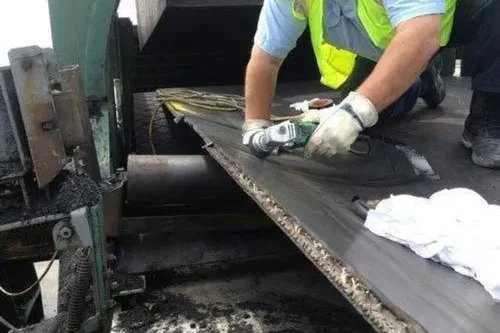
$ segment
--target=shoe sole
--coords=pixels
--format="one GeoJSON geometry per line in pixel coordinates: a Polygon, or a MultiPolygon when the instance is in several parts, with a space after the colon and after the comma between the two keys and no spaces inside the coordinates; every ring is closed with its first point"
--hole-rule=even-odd
{"type": "Polygon", "coordinates": [[[477,155],[472,148],[472,142],[467,138],[463,135],[462,136],[462,143],[466,149],[467,148],[472,149],[472,151],[471,158],[473,163],[483,167],[491,169],[500,169],[500,161],[482,157],[477,155]]]}
{"type": "MultiPolygon", "coordinates": [[[[474,151],[473,149],[472,151],[471,158],[473,162],[477,165],[487,168],[494,169],[500,169],[500,161],[486,158],[478,156],[474,151]]],[[[472,142],[466,136],[462,135],[461,141],[464,147],[471,149],[472,149],[472,142]]]]}
{"type": "Polygon", "coordinates": [[[487,158],[477,156],[473,151],[471,157],[471,158],[474,163],[480,166],[491,169],[500,169],[500,161],[496,160],[492,160],[487,158]]]}

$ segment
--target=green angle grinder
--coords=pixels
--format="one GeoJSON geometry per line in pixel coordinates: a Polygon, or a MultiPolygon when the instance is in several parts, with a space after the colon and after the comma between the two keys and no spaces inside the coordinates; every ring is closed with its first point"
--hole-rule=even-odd
{"type": "MultiPolygon", "coordinates": [[[[307,143],[319,124],[315,122],[304,121],[299,118],[290,119],[269,127],[252,135],[249,146],[252,154],[259,158],[263,158],[272,154],[277,154],[280,150],[289,151],[305,147],[307,143]]],[[[371,139],[369,135],[360,134],[355,142],[349,149],[348,152],[355,155],[365,156],[371,153],[372,148],[371,139]]],[[[315,100],[302,102],[303,103],[308,102],[307,109],[322,109],[332,105],[331,100],[327,100],[313,99],[315,100]]],[[[300,110],[305,112],[305,109],[300,110]]]]}
{"type": "Polygon", "coordinates": [[[255,133],[250,139],[250,151],[256,156],[261,158],[265,157],[282,149],[287,150],[291,150],[304,147],[307,143],[310,137],[318,125],[317,123],[309,122],[293,122],[289,120],[269,127],[262,131],[255,133]]]}
{"type": "MultiPolygon", "coordinates": [[[[255,133],[250,139],[250,151],[256,156],[262,158],[274,153],[274,154],[281,150],[290,150],[302,148],[306,145],[310,137],[318,125],[318,123],[302,121],[298,118],[300,120],[287,120],[275,125],[269,127],[262,131],[255,133]]],[[[301,112],[316,109],[324,109],[333,105],[333,99],[315,98],[314,99],[296,103],[290,105],[291,108],[301,112]]]]}

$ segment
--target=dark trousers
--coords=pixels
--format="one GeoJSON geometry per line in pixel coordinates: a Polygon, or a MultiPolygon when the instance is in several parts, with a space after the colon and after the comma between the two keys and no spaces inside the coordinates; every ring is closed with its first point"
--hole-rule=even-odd
{"type": "Polygon", "coordinates": [[[481,92],[500,93],[500,0],[457,0],[457,6],[454,18],[454,23],[450,40],[447,47],[466,46],[470,47],[474,55],[473,59],[474,63],[472,75],[472,90],[481,92]]]}
{"type": "MultiPolygon", "coordinates": [[[[472,49],[474,62],[471,75],[473,95],[481,92],[500,93],[500,0],[457,0],[452,31],[449,43],[443,48],[451,48],[461,46],[465,46],[472,49]]],[[[396,118],[411,111],[425,86],[423,82],[419,79],[401,97],[380,114],[380,122],[396,118]]],[[[374,68],[375,63],[367,59],[358,57],[353,74],[341,89],[345,93],[358,87],[374,68]]]]}

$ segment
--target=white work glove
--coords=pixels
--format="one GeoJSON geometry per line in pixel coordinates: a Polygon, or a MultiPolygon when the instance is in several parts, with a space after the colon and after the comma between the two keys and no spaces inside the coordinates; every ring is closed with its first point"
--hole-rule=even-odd
{"type": "Polygon", "coordinates": [[[319,124],[306,145],[304,153],[306,157],[310,157],[314,154],[323,156],[330,157],[338,153],[346,152],[355,141],[361,131],[376,124],[378,120],[378,114],[376,109],[370,100],[359,93],[352,92],[338,105],[333,107],[328,110],[328,115],[321,115],[319,124]]]}
{"type": "Polygon", "coordinates": [[[321,123],[321,119],[327,117],[331,114],[331,111],[336,109],[338,107],[334,105],[327,108],[319,109],[314,109],[306,111],[305,111],[301,114],[300,121],[317,123],[321,123]]]}
{"type": "Polygon", "coordinates": [[[260,131],[264,130],[268,127],[273,125],[273,124],[270,120],[260,119],[253,119],[251,120],[246,120],[243,125],[242,128],[242,143],[247,146],[249,145],[252,135],[260,131]]]}
{"type": "Polygon", "coordinates": [[[302,121],[318,123],[320,122],[320,118],[324,115],[327,114],[327,110],[332,109],[335,105],[330,106],[328,107],[324,107],[320,109],[316,108],[309,108],[313,105],[318,101],[323,101],[326,99],[314,98],[310,100],[305,100],[302,102],[292,103],[289,107],[301,112],[300,119],[302,121]]]}

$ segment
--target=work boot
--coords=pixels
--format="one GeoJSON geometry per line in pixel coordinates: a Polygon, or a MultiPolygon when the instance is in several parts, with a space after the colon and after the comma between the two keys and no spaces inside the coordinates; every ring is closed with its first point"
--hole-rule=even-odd
{"type": "Polygon", "coordinates": [[[438,55],[431,61],[425,71],[421,74],[420,78],[422,82],[422,88],[420,96],[426,103],[429,108],[434,108],[438,106],[444,99],[446,95],[446,87],[444,82],[441,77],[442,63],[440,56],[438,55]]]}
{"type": "Polygon", "coordinates": [[[464,130],[462,136],[462,142],[465,147],[472,149],[472,161],[481,166],[489,168],[500,168],[500,93],[485,93],[474,91],[472,98],[470,112],[465,122],[464,130]]]}

